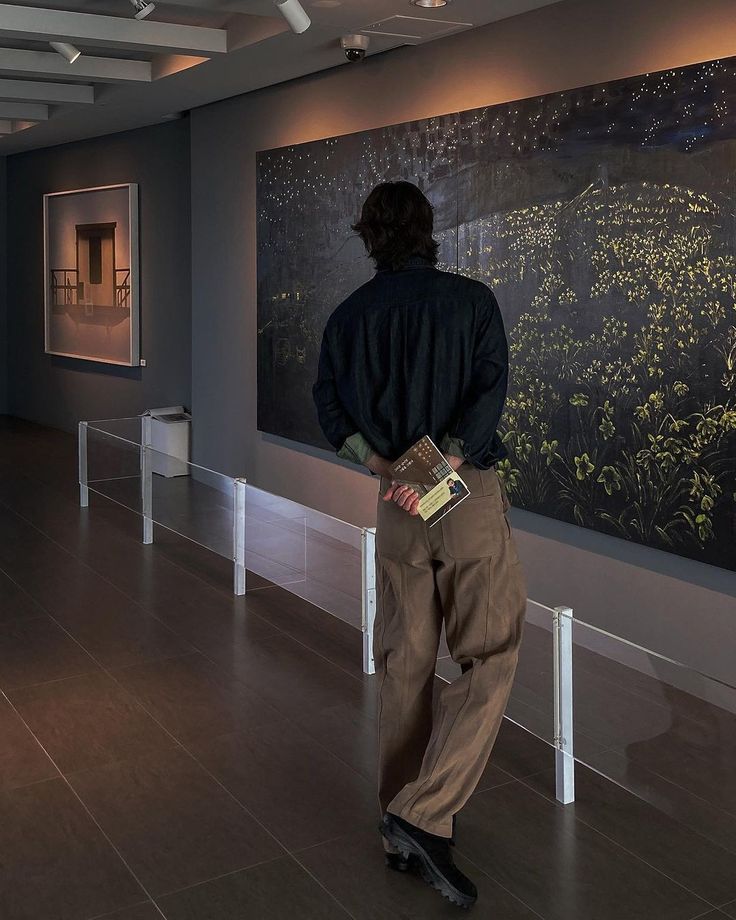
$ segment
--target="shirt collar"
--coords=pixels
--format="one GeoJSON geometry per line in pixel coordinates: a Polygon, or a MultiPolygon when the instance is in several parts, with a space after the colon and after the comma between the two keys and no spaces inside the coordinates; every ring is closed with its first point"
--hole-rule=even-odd
{"type": "MultiPolygon", "coordinates": [[[[395,270],[401,271],[402,270],[418,268],[431,268],[435,266],[428,258],[418,255],[413,255],[406,260],[400,268],[395,270]]],[[[383,273],[392,271],[394,270],[387,266],[382,266],[379,264],[375,271],[383,273]]]]}

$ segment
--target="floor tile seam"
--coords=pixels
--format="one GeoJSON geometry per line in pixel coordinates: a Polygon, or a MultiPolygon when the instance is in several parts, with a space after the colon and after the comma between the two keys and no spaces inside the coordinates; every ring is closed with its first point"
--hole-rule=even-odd
{"type": "Polygon", "coordinates": [[[455,847],[459,852],[474,868],[492,881],[516,901],[520,903],[536,917],[540,920],[548,920],[548,918],[541,914],[499,879],[494,876],[488,869],[481,866],[458,846],[455,847]]]}
{"type": "MultiPolygon", "coordinates": [[[[124,591],[107,577],[96,570],[91,565],[44,531],[29,519],[4,505],[13,515],[26,524],[85,569],[101,580],[115,592],[139,608],[144,615],[149,616],[161,624],[165,629],[184,641],[184,637],[180,636],[165,623],[147,609],[135,598],[124,591]]],[[[12,581],[28,594],[38,606],[44,606],[18,583],[14,577],[9,575],[12,581]]]]}
{"type": "Polygon", "coordinates": [[[4,692],[0,689],[0,694],[13,709],[17,716],[23,723],[26,729],[33,737],[36,742],[57,771],[59,779],[63,782],[74,797],[78,801],[89,818],[117,856],[121,863],[147,898],[152,901],[152,895],[126,860],[121,852],[96,818],[90,809],[71,784],[47,749],[29,725],[4,692]]]}
{"type": "MultiPolygon", "coordinates": [[[[43,537],[55,545],[85,568],[101,579],[114,590],[137,606],[144,614],[153,618],[174,635],[194,648],[194,644],[173,629],[152,612],[139,601],[130,595],[104,575],[94,569],[91,565],[69,550],[26,517],[0,501],[0,505],[4,507],[12,514],[24,522],[39,533],[43,537]]],[[[288,637],[327,662],[358,683],[363,684],[362,679],[356,677],[328,658],[301,642],[293,636],[259,615],[255,612],[256,616],[277,631],[288,637]]],[[[214,590],[219,591],[218,587],[212,586],[207,582],[175,563],[163,556],[164,561],[195,578],[214,590]]],[[[319,610],[315,605],[310,605],[319,610]]],[[[278,587],[277,585],[267,587],[278,587]]],[[[16,583],[15,579],[10,578],[16,583]]]]}
{"type": "MultiPolygon", "coordinates": [[[[178,894],[242,873],[246,873],[258,867],[284,859],[291,859],[296,863],[337,903],[347,916],[357,920],[326,886],[305,867],[295,856],[295,852],[287,851],[287,853],[266,860],[262,860],[246,867],[239,868],[212,878],[200,881],[194,884],[170,891],[156,896],[157,900],[161,901],[165,898],[172,897],[178,894]]],[[[314,845],[319,846],[328,841],[323,841],[314,845]]],[[[159,910],[164,910],[158,904],[159,910]]]]}
{"type": "Polygon", "coordinates": [[[287,852],[244,866],[196,882],[190,885],[186,885],[160,893],[155,896],[155,901],[161,901],[166,898],[227,878],[277,861],[290,858],[291,854],[287,852]]]}
{"type": "MultiPolygon", "coordinates": [[[[148,606],[128,593],[121,587],[47,533],[31,520],[0,501],[0,506],[5,507],[7,511],[36,531],[43,537],[101,580],[116,592],[139,608],[144,615],[153,619],[173,635],[185,643],[195,648],[194,643],[175,630],[164,621],[148,606]]],[[[164,554],[156,552],[157,557],[166,565],[179,572],[183,572],[209,589],[214,591],[219,595],[220,591],[198,576],[169,559],[164,554]]],[[[6,572],[8,576],[35,604],[42,606],[32,595],[11,576],[6,572]]],[[[278,629],[256,613],[250,613],[274,629],[278,629]]],[[[140,545],[137,541],[133,541],[136,546],[140,545]]]]}
{"type": "MultiPolygon", "coordinates": [[[[204,770],[233,798],[237,798],[217,780],[186,747],[184,742],[178,738],[163,725],[150,711],[140,697],[119,680],[114,671],[124,670],[128,667],[132,668],[139,667],[139,665],[130,665],[125,668],[115,669],[107,668],[95,657],[93,653],[84,647],[80,641],[41,604],[37,602],[49,618],[53,622],[76,644],[85,652],[101,671],[114,681],[131,700],[138,705],[141,709],[175,744],[179,746],[204,770]]],[[[368,781],[349,763],[341,758],[327,747],[294,719],[272,706],[251,687],[234,676],[233,678],[238,684],[263,703],[275,709],[283,719],[305,732],[325,753],[345,766],[362,780],[368,781]]],[[[198,654],[215,667],[219,666],[216,660],[212,659],[204,652],[195,649],[189,652],[163,659],[157,659],[147,664],[155,664],[161,660],[168,661],[190,657],[198,654]]],[[[84,674],[72,676],[72,678],[61,678],[60,680],[71,679],[76,676],[85,676],[86,674],[99,672],[84,672],[84,674]]],[[[274,839],[288,852],[288,850],[274,835],[274,839]]],[[[52,760],[57,770],[64,775],[56,763],[52,760]]],[[[243,804],[237,799],[239,805],[244,808],[243,804]]],[[[43,686],[45,683],[32,686],[43,686]]]]}
{"type": "MultiPolygon", "coordinates": [[[[233,792],[229,789],[177,738],[148,710],[143,702],[138,700],[141,707],[147,714],[159,727],[198,767],[217,786],[270,837],[274,840],[284,853],[295,858],[287,846],[262,822],[257,818],[233,792]]],[[[67,785],[82,804],[104,835],[102,828],[94,818],[82,799],[73,788],[56,763],[50,758],[67,785]]],[[[314,879],[353,920],[357,920],[339,901],[320,880],[315,877],[306,867],[302,866],[314,879]]],[[[124,859],[124,863],[148,897],[153,901],[158,911],[165,917],[154,898],[128,866],[124,859]]],[[[112,673],[97,663],[126,693],[130,693],[112,673]]],[[[122,856],[115,846],[115,850],[122,860],[122,856]]],[[[46,754],[50,757],[45,748],[41,745],[46,754]]],[[[115,845],[110,841],[111,847],[115,845]]],[[[245,866],[240,870],[249,868],[245,866]]],[[[29,731],[31,730],[24,721],[29,731]]],[[[105,834],[106,839],[111,839],[105,834]]]]}
{"type": "MultiPolygon", "coordinates": [[[[678,880],[673,878],[664,871],[653,865],[647,860],[631,850],[585,820],[575,815],[574,820],[605,840],[631,857],[644,865],[679,888],[706,904],[711,911],[716,906],[706,898],[700,895],[678,880]]],[[[558,805],[562,808],[567,807],[549,798],[521,779],[520,783],[549,804],[558,805]]],[[[562,832],[569,836],[575,836],[563,828],[562,832]]]]}
{"type": "MultiPolygon", "coordinates": [[[[630,763],[639,768],[642,769],[666,783],[681,791],[691,798],[696,799],[710,810],[717,811],[736,822],[736,813],[723,808],[714,804],[697,793],[683,786],[679,783],[636,760],[629,759],[630,763]]],[[[611,748],[604,751],[598,752],[593,756],[598,757],[607,753],[613,753],[622,758],[626,759],[625,755],[615,748],[611,748]]],[[[593,764],[581,762],[583,765],[603,775],[593,764]]]]}
{"type": "MultiPolygon", "coordinates": [[[[288,850],[275,835],[215,776],[199,760],[190,750],[151,713],[142,700],[130,691],[117,679],[116,675],[97,662],[102,671],[120,687],[124,693],[132,699],[174,744],[175,748],[179,749],[193,762],[253,820],[288,854],[288,850]]],[[[83,805],[83,801],[73,788],[65,775],[17,710],[13,707],[18,715],[52,762],[61,776],[83,805]]],[[[123,763],[130,762],[130,758],[110,762],[113,763],[123,763]]],[[[85,770],[72,771],[69,775],[86,772],[85,770]]],[[[148,897],[153,900],[153,896],[142,886],[148,897]]],[[[4,697],[12,704],[5,694],[0,691],[4,697]]],[[[85,804],[85,810],[90,811],[85,804]]]]}
{"type": "Polygon", "coordinates": [[[147,900],[141,900],[135,904],[129,905],[123,908],[119,908],[102,914],[96,914],[93,916],[88,918],[84,918],[84,920],[108,920],[108,918],[114,918],[122,912],[130,910],[149,904],[156,908],[155,902],[149,899],[147,900]]]}

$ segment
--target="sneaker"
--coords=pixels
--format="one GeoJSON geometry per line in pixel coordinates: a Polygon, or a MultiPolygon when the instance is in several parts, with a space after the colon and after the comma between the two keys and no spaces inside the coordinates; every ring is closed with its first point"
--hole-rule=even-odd
{"type": "Polygon", "coordinates": [[[408,860],[412,854],[419,859],[419,873],[424,880],[452,902],[463,908],[469,908],[477,900],[477,887],[454,864],[450,850],[448,838],[430,833],[387,811],[383,816],[380,827],[382,835],[408,860]]]}

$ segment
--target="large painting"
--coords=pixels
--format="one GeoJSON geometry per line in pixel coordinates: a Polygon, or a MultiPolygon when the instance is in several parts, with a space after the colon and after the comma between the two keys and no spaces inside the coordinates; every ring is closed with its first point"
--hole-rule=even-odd
{"type": "Polygon", "coordinates": [[[47,353],[104,363],[130,366],[139,364],[138,273],[138,187],[134,184],[119,185],[48,194],[44,196],[45,272],[45,349],[47,353]]]}
{"type": "Polygon", "coordinates": [[[309,444],[326,447],[311,400],[321,332],[328,314],[373,270],[349,228],[365,195],[377,182],[402,177],[419,183],[435,207],[442,268],[474,276],[492,287],[502,308],[510,344],[511,380],[501,431],[510,455],[499,467],[515,506],[731,569],[736,564],[736,59],[728,59],[262,153],[258,161],[259,429],[309,444]]]}

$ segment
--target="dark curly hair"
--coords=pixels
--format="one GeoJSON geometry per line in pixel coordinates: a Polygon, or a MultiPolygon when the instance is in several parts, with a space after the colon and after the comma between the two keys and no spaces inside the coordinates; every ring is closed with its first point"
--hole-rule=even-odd
{"type": "Polygon", "coordinates": [[[383,182],[373,189],[363,204],[360,218],[352,227],[360,236],[370,257],[374,260],[378,268],[399,269],[411,256],[422,256],[433,264],[437,263],[438,244],[433,237],[433,206],[418,187],[407,181],[383,182]]]}

